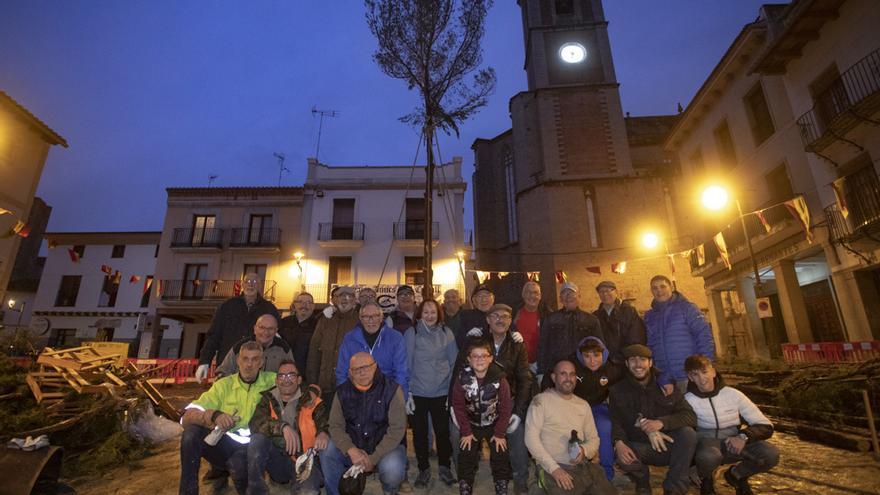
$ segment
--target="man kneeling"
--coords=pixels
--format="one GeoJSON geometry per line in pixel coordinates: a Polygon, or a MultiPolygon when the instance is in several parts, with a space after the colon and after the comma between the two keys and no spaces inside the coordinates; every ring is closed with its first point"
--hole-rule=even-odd
{"type": "Polygon", "coordinates": [[[230,469],[237,493],[244,494],[247,487],[247,445],[250,439],[249,422],[254,412],[254,406],[259,400],[260,394],[274,385],[275,373],[260,371],[263,364],[263,348],[258,342],[248,342],[242,345],[237,357],[238,373],[219,379],[196,400],[187,406],[180,423],[184,426],[180,449],[181,471],[179,490],[180,495],[199,495],[198,476],[202,456],[217,469],[230,469]],[[210,444],[205,439],[213,430],[222,436],[210,444]]]}
{"type": "Polygon", "coordinates": [[[720,375],[706,356],[697,354],[686,358],[685,369],[689,380],[688,393],[684,396],[697,415],[697,431],[698,441],[695,459],[701,482],[701,494],[714,494],[714,470],[722,464],[739,463],[723,472],[725,480],[735,488],[737,495],[753,494],[747,480],[754,474],[768,471],[779,462],[778,448],[764,441],[774,433],[772,424],[753,402],[740,391],[725,385],[720,375]],[[743,420],[747,426],[742,428],[743,420]]]}
{"type": "Polygon", "coordinates": [[[326,488],[330,495],[339,495],[339,483],[347,469],[358,464],[364,473],[378,469],[380,481],[385,494],[396,494],[404,478],[406,465],[406,452],[401,442],[406,430],[406,418],[403,394],[399,385],[381,373],[371,355],[365,352],[353,354],[349,364],[349,378],[337,387],[330,414],[329,425],[331,441],[321,459],[326,488]]]}

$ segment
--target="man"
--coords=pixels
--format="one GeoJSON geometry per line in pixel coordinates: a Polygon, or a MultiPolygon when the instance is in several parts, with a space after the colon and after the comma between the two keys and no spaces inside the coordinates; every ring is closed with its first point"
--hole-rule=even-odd
{"type": "Polygon", "coordinates": [[[542,299],[541,289],[539,283],[529,280],[522,288],[522,301],[514,310],[513,325],[523,337],[528,356],[529,363],[533,367],[533,371],[537,371],[537,362],[539,339],[542,324],[550,314],[550,310],[542,299]]]}
{"type": "MultiPolygon", "coordinates": [[[[261,393],[274,385],[275,373],[260,371],[264,361],[262,346],[256,342],[245,342],[237,356],[239,373],[216,380],[210,389],[186,407],[181,423],[184,427],[180,448],[181,475],[178,492],[182,495],[199,494],[198,475],[202,456],[208,460],[217,471],[230,470],[238,494],[244,494],[247,487],[247,448],[250,432],[248,426],[261,393]],[[215,445],[206,444],[205,437],[216,428],[226,432],[215,445]]],[[[217,479],[224,485],[227,480],[224,476],[217,479]]],[[[223,488],[215,485],[215,490],[223,488]]]]}
{"type": "Polygon", "coordinates": [[[560,289],[560,297],[563,307],[549,316],[545,325],[542,326],[542,331],[539,338],[537,371],[539,375],[549,372],[556,361],[569,355],[585,337],[592,336],[602,339],[598,320],[595,316],[579,309],[579,289],[573,282],[564,282],[560,289]]]}
{"type": "Polygon", "coordinates": [[[396,308],[390,312],[386,320],[386,326],[395,329],[402,335],[410,328],[413,328],[415,324],[414,316],[416,307],[414,289],[408,285],[401,285],[397,287],[396,296],[396,308]]]}
{"type": "Polygon", "coordinates": [[[207,377],[211,362],[216,358],[220,360],[226,356],[232,346],[243,338],[247,337],[259,317],[265,314],[270,314],[275,317],[276,321],[280,320],[280,316],[274,305],[263,298],[259,291],[259,285],[263,282],[256,273],[247,273],[243,281],[243,293],[227,300],[219,306],[208,330],[204,344],[200,352],[199,363],[196,373],[196,378],[200,381],[204,381],[207,377]]]}
{"type": "Polygon", "coordinates": [[[471,300],[472,309],[465,310],[461,311],[460,328],[455,334],[458,347],[461,351],[466,347],[468,334],[477,329],[479,335],[484,335],[488,332],[487,313],[494,303],[494,295],[488,285],[484,284],[477,285],[472,293],[471,300]]]}
{"type": "Polygon", "coordinates": [[[306,376],[308,384],[317,384],[321,389],[324,401],[329,403],[332,398],[336,383],[335,372],[338,354],[344,335],[358,324],[358,313],[355,309],[355,290],[349,286],[341,286],[337,288],[337,309],[331,316],[319,320],[310,344],[306,369],[306,376]]]}
{"type": "Polygon", "coordinates": [[[560,359],[550,374],[554,387],[537,395],[529,406],[525,431],[525,443],[542,471],[538,476],[547,492],[552,495],[571,493],[577,495],[587,494],[596,495],[617,494],[616,490],[606,478],[602,469],[594,461],[598,456],[600,442],[591,411],[586,402],[574,394],[575,385],[579,379],[573,362],[560,359]],[[576,432],[580,444],[576,457],[572,458],[569,448],[572,432],[576,432]]]}
{"type": "Polygon", "coordinates": [[[645,322],[647,329],[647,345],[657,357],[656,365],[660,371],[659,382],[669,394],[674,386],[683,394],[686,390],[688,380],[684,368],[684,359],[694,354],[702,354],[714,360],[715,346],[711,330],[698,307],[672,288],[670,280],[661,274],[651,278],[650,284],[653,297],[651,308],[645,315],[645,322]]]}
{"type": "Polygon", "coordinates": [[[635,481],[637,495],[651,494],[649,465],[670,466],[663,484],[665,495],[685,495],[690,487],[689,470],[696,446],[696,417],[691,407],[678,389],[667,395],[656,379],[657,371],[652,367],[653,363],[651,350],[644,345],[636,344],[623,349],[628,371],[627,377],[610,388],[610,413],[612,425],[612,439],[619,466],[635,481]]]}
{"type": "Polygon", "coordinates": [[[396,494],[404,477],[406,462],[405,447],[400,443],[405,434],[406,418],[403,394],[400,385],[377,369],[377,365],[369,353],[360,352],[351,357],[349,365],[349,377],[338,389],[332,404],[329,423],[331,440],[321,459],[326,489],[330,495],[338,495],[339,482],[345,471],[355,464],[365,472],[378,471],[381,485],[385,494],[396,494]]]}
{"type": "Polygon", "coordinates": [[[378,303],[370,302],[361,307],[359,312],[360,322],[353,329],[346,333],[339,348],[335,374],[336,383],[337,387],[349,378],[349,363],[353,355],[362,352],[370,354],[377,364],[380,371],[386,376],[391,378],[403,389],[404,397],[409,397],[408,392],[409,376],[408,372],[405,340],[402,334],[384,324],[382,319],[383,315],[378,303]]]}
{"type": "MultiPolygon", "coordinates": [[[[528,455],[524,440],[524,425],[522,421],[525,417],[532,394],[532,389],[535,379],[529,367],[527,354],[524,344],[514,338],[514,332],[510,331],[512,320],[512,308],[504,304],[495,304],[489,310],[486,318],[489,329],[488,338],[482,337],[492,346],[494,362],[502,368],[509,384],[513,401],[513,409],[507,433],[507,443],[509,448],[511,466],[513,470],[514,488],[516,493],[528,493],[528,455]]],[[[458,376],[459,372],[466,364],[467,350],[460,352],[453,376],[458,376]]],[[[478,336],[470,338],[479,340],[478,336]]]]}
{"type": "Polygon", "coordinates": [[[461,328],[461,312],[462,303],[459,291],[455,289],[448,289],[443,296],[443,309],[444,315],[443,319],[444,323],[453,333],[453,335],[459,335],[461,328]]]}
{"type": "Polygon", "coordinates": [[[765,441],[773,435],[773,425],[751,400],[737,389],[727,386],[708,358],[701,355],[692,355],[685,360],[685,370],[689,379],[688,390],[685,398],[695,412],[697,419],[697,434],[698,440],[695,461],[701,480],[701,495],[715,494],[713,474],[716,468],[724,464],[738,463],[724,471],[724,478],[735,490],[737,495],[753,494],[747,479],[756,474],[768,471],[779,463],[779,453],[776,447],[765,441]]]}
{"type": "Polygon", "coordinates": [[[609,353],[608,359],[615,364],[622,364],[624,360],[622,352],[625,347],[634,344],[646,344],[646,333],[644,323],[635,308],[627,302],[623,302],[619,297],[615,283],[611,281],[601,281],[596,288],[600,301],[600,306],[592,313],[599,319],[602,335],[602,339],[609,353]]]}
{"type": "Polygon", "coordinates": [[[257,342],[263,348],[263,362],[262,370],[276,372],[281,362],[287,360],[292,360],[293,356],[290,348],[284,340],[277,335],[277,322],[274,316],[267,314],[258,318],[253,328],[253,335],[238,342],[227,354],[222,362],[215,370],[215,376],[226,376],[236,373],[238,370],[236,357],[242,345],[247,342],[257,342]]]}
{"type": "Polygon", "coordinates": [[[376,291],[372,288],[367,286],[363,286],[357,293],[358,303],[359,308],[369,302],[377,302],[377,295],[376,291]]]}
{"type": "Polygon", "coordinates": [[[301,292],[294,299],[291,306],[291,314],[281,320],[279,334],[292,349],[293,355],[298,369],[305,374],[309,347],[320,314],[315,313],[314,297],[309,292],[301,292]]]}
{"type": "MultiPolygon", "coordinates": [[[[263,392],[250,423],[251,437],[248,447],[248,495],[264,495],[269,492],[264,479],[264,474],[268,467],[270,478],[278,483],[294,483],[293,487],[296,494],[313,495],[319,494],[321,479],[319,466],[314,466],[307,479],[300,481],[295,480],[294,464],[297,454],[306,450],[301,443],[298,415],[301,411],[301,405],[309,398],[300,391],[302,377],[293,361],[288,360],[280,364],[275,381],[275,387],[263,392]]],[[[322,402],[312,413],[311,419],[317,424],[318,437],[322,437],[322,444],[325,449],[329,438],[327,427],[327,412],[322,402]]]]}

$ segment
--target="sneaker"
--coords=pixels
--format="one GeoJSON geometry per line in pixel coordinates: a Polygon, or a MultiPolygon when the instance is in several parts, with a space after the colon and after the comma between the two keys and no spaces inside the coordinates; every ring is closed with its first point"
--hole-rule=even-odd
{"type": "Polygon", "coordinates": [[[700,495],[715,495],[716,493],[714,485],[714,478],[704,478],[700,480],[700,495]]]}
{"type": "Polygon", "coordinates": [[[413,493],[413,487],[407,479],[404,479],[400,485],[398,489],[398,493],[413,493]]]}
{"type": "Polygon", "coordinates": [[[735,488],[736,495],[752,495],[754,494],[748,482],[748,478],[738,478],[733,472],[733,467],[726,469],[723,475],[726,482],[735,488]]]}
{"type": "Polygon", "coordinates": [[[431,473],[429,468],[424,470],[420,470],[414,483],[414,488],[427,488],[429,482],[431,478],[431,473]]]}
{"type": "Polygon", "coordinates": [[[449,467],[440,466],[438,476],[439,478],[446,486],[451,487],[456,483],[456,479],[449,467]]]}

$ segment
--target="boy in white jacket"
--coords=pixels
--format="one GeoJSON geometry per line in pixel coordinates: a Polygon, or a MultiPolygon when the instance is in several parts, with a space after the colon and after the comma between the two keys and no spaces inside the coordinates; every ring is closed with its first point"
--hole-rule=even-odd
{"type": "Polygon", "coordinates": [[[725,385],[709,359],[705,356],[697,354],[686,358],[685,368],[689,381],[685,397],[697,416],[697,430],[698,442],[695,458],[697,469],[701,478],[701,494],[715,494],[713,474],[715,469],[722,464],[738,463],[724,471],[724,478],[736,491],[737,495],[753,494],[747,479],[757,473],[769,471],[779,462],[779,449],[765,441],[774,433],[772,424],[753,402],[740,391],[725,385]]]}

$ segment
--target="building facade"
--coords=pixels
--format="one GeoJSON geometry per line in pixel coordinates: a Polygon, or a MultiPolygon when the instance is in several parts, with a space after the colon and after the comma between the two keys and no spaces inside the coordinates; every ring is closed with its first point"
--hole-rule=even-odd
{"type": "MultiPolygon", "coordinates": [[[[0,90],[0,207],[10,213],[0,215],[0,233],[6,233],[15,226],[18,220],[26,221],[29,216],[38,184],[51,146],[55,145],[68,146],[66,140],[4,92],[0,90]]],[[[0,235],[0,301],[7,301],[5,293],[22,239],[20,235],[4,236],[0,235]]]]}
{"type": "Polygon", "coordinates": [[[491,139],[477,139],[472,146],[475,154],[474,193],[476,269],[488,271],[540,271],[544,298],[553,306],[558,295],[554,274],[560,272],[582,287],[582,306],[591,308],[599,302],[593,287],[604,278],[617,281],[623,296],[634,301],[638,309],[645,311],[651,302],[649,279],[659,273],[675,278],[679,290],[705,308],[701,281],[690,276],[682,257],[666,257],[690,247],[691,241],[680,234],[672,199],[676,194],[677,157],[661,147],[677,116],[628,117],[622,108],[601,0],[565,1],[519,0],[523,21],[528,90],[513,96],[510,101],[512,128],[491,139]],[[641,246],[640,239],[645,232],[654,232],[661,241],[652,251],[641,246]],[[611,273],[611,264],[627,261],[625,273],[611,273]]]}
{"type": "MultiPolygon", "coordinates": [[[[47,233],[45,236],[50,246],[34,303],[31,330],[46,345],[53,347],[72,347],[84,341],[112,341],[129,343],[129,356],[136,356],[142,333],[148,322],[149,305],[160,232],[73,232],[69,233],[47,233]]],[[[161,320],[170,336],[179,338],[180,325],[170,320],[161,320]]],[[[177,348],[170,348],[163,351],[162,356],[177,357],[177,348]]]]}
{"type": "Polygon", "coordinates": [[[46,259],[39,254],[45,231],[48,223],[52,208],[39,197],[35,197],[26,222],[30,228],[29,236],[22,239],[16,255],[12,273],[9,280],[3,304],[0,308],[0,326],[2,326],[4,335],[14,334],[18,329],[29,329],[36,296],[46,259]]]}
{"type": "MultiPolygon", "coordinates": [[[[328,166],[310,158],[306,182],[303,188],[302,256],[294,272],[303,288],[313,294],[317,302],[327,302],[329,290],[335,285],[348,284],[378,288],[381,303],[386,306],[393,305],[394,287],[400,284],[424,285],[424,237],[426,228],[425,193],[426,168],[422,166],[328,166]]],[[[461,176],[461,158],[455,157],[451,162],[439,165],[435,168],[432,225],[433,285],[437,293],[452,288],[464,290],[463,261],[470,253],[469,241],[463,226],[463,207],[466,185],[461,176]]]]}
{"type": "Polygon", "coordinates": [[[216,309],[223,301],[240,293],[243,276],[251,271],[264,280],[261,289],[262,295],[282,311],[288,309],[299,288],[297,284],[294,254],[300,250],[300,228],[303,200],[303,189],[299,187],[211,187],[207,188],[167,188],[167,209],[157,255],[155,276],[156,280],[150,305],[151,323],[140,349],[140,356],[155,356],[159,349],[169,345],[176,345],[181,357],[197,357],[216,309]],[[165,332],[159,320],[172,319],[183,324],[183,333],[176,339],[165,332]]]}
{"type": "Polygon", "coordinates": [[[667,140],[666,149],[677,153],[683,171],[677,207],[685,224],[704,251],[704,256],[691,256],[692,273],[704,279],[720,350],[748,358],[779,357],[782,343],[877,339],[870,322],[877,305],[876,244],[864,244],[864,259],[847,249],[849,241],[871,235],[871,222],[880,219],[879,208],[860,210],[855,225],[841,218],[831,183],[839,177],[857,174],[847,190],[859,204],[880,205],[876,171],[878,134],[869,122],[859,129],[818,129],[834,119],[810,121],[830,96],[821,97],[842,84],[822,71],[875,62],[866,72],[868,83],[855,100],[875,97],[874,107],[857,109],[876,116],[880,79],[877,37],[870,34],[880,18],[880,9],[875,2],[800,0],[788,4],[763,6],[756,21],[745,26],[694,97],[667,140]],[[714,216],[699,203],[703,186],[724,183],[735,201],[714,216]],[[784,202],[802,197],[809,212],[811,238],[784,202]],[[724,264],[712,236],[721,231],[730,257],[730,268],[724,264]],[[862,144],[851,145],[828,137],[854,131],[862,144]],[[833,146],[838,160],[849,167],[835,166],[822,151],[833,146]],[[741,221],[734,202],[738,201],[744,214],[741,221]],[[759,310],[758,302],[769,303],[769,310],[759,310]]]}

